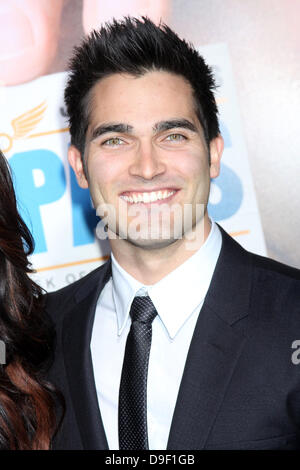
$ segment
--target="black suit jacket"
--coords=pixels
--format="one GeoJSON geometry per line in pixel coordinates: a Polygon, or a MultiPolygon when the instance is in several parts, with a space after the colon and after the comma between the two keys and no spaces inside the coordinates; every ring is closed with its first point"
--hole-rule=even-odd
{"type": "MultiPolygon", "coordinates": [[[[167,448],[172,450],[219,449],[300,449],[300,366],[292,362],[292,343],[300,337],[300,271],[263,257],[249,253],[221,229],[222,235],[222,247],[212,280],[197,322],[189,350],[171,426],[167,448]]],[[[112,273],[109,261],[82,279],[48,296],[47,309],[56,324],[57,336],[55,360],[49,377],[64,394],[66,402],[66,414],[61,428],[54,441],[53,449],[108,449],[97,398],[90,349],[90,341],[96,304],[100,293],[112,273]]]]}

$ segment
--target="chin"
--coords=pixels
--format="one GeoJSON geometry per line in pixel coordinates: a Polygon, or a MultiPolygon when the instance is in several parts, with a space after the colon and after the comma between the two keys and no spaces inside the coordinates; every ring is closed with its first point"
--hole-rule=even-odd
{"type": "Polygon", "coordinates": [[[152,250],[159,250],[171,245],[177,242],[179,240],[172,238],[165,239],[161,238],[156,239],[150,238],[139,238],[135,239],[127,238],[127,242],[134,246],[142,249],[151,251],[152,250]]]}

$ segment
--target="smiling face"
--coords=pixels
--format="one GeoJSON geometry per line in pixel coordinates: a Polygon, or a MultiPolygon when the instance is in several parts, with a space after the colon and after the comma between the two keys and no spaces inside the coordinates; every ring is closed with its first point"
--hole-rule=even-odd
{"type": "Polygon", "coordinates": [[[72,145],[69,150],[69,160],[76,174],[79,185],[84,188],[89,187],[95,208],[106,205],[115,208],[116,224],[115,232],[131,244],[149,249],[167,245],[177,240],[182,224],[185,207],[193,208],[191,223],[183,229],[187,232],[198,224],[203,215],[197,215],[195,209],[197,204],[204,205],[204,220],[208,219],[206,210],[210,186],[210,179],[218,176],[223,143],[222,137],[215,138],[210,144],[211,165],[209,165],[209,155],[203,132],[195,111],[195,105],[191,86],[180,76],[161,71],[151,71],[138,78],[130,75],[122,74],[115,74],[101,80],[94,86],[90,97],[91,113],[86,137],[85,156],[87,176],[85,175],[79,151],[72,145]],[[146,232],[156,233],[156,238],[142,236],[132,237],[128,228],[137,225],[143,230],[143,226],[147,226],[146,232]],[[153,219],[149,215],[156,212],[170,217],[160,217],[158,227],[153,227],[153,219]],[[163,234],[170,221],[169,234],[167,240],[163,234]]]}

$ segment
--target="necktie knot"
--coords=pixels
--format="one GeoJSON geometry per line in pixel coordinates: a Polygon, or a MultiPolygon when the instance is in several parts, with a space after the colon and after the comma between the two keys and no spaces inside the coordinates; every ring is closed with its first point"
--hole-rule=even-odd
{"type": "Polygon", "coordinates": [[[133,321],[138,321],[138,322],[151,324],[156,316],[157,312],[154,305],[151,300],[149,296],[136,296],[133,301],[131,307],[130,311],[130,315],[133,321]]]}

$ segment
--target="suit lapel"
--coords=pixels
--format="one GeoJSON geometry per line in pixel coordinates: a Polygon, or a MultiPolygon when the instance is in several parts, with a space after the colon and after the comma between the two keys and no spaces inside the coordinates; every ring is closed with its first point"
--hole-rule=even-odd
{"type": "Polygon", "coordinates": [[[204,449],[206,443],[230,381],[246,340],[243,330],[243,325],[248,313],[250,297],[252,271],[251,264],[251,256],[244,250],[220,228],[222,233],[222,247],[210,287],[199,316],[189,350],[171,426],[167,449],[204,449]],[[239,328],[234,328],[239,320],[243,320],[238,323],[239,328]]]}
{"type": "Polygon", "coordinates": [[[231,377],[243,346],[245,338],[235,334],[231,327],[223,323],[208,306],[204,305],[200,313],[189,351],[173,417],[167,448],[175,450],[203,449],[231,377]]]}
{"type": "Polygon", "coordinates": [[[83,444],[84,449],[108,449],[108,446],[100,413],[94,379],[90,347],[92,329],[95,311],[98,298],[111,273],[111,266],[110,260],[96,272],[93,278],[84,283],[76,293],[74,301],[65,317],[63,328],[63,346],[65,362],[71,397],[83,444]]]}

